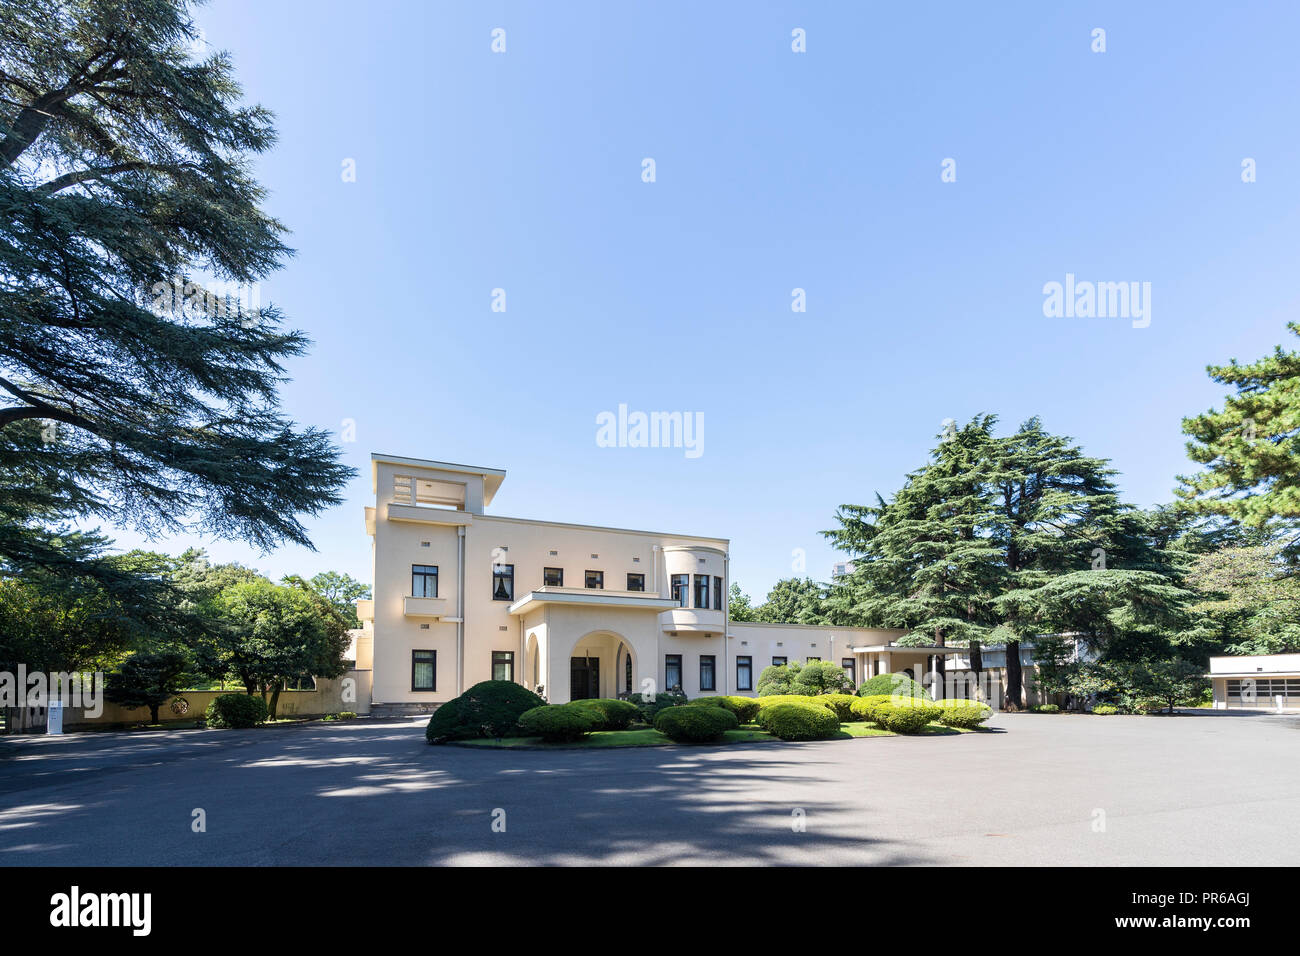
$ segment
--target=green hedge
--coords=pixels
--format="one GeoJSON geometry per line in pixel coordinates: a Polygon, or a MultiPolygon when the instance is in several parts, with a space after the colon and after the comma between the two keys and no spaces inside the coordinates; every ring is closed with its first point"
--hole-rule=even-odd
{"type": "Polygon", "coordinates": [[[722,707],[735,715],[741,724],[749,723],[754,720],[760,708],[759,699],[737,696],[718,695],[720,696],[700,697],[690,703],[694,705],[701,705],[722,707]]]}
{"type": "Polygon", "coordinates": [[[426,727],[426,740],[431,744],[437,744],[445,741],[489,737],[517,736],[517,723],[522,713],[546,703],[537,694],[511,681],[491,680],[475,684],[459,696],[439,706],[432,715],[426,727]]]}
{"type": "Polygon", "coordinates": [[[859,698],[859,708],[865,719],[879,723],[876,713],[877,708],[886,704],[890,704],[899,699],[887,694],[879,694],[859,698]]]}
{"type": "Polygon", "coordinates": [[[956,728],[972,728],[977,726],[990,718],[992,713],[991,707],[979,701],[963,699],[949,699],[936,702],[942,712],[938,720],[946,726],[956,728]]]}
{"type": "Polygon", "coordinates": [[[634,720],[640,719],[641,711],[637,706],[627,701],[612,699],[588,699],[572,702],[572,706],[585,708],[596,715],[600,722],[599,730],[626,730],[634,720]]]}
{"type": "Polygon", "coordinates": [[[653,725],[655,719],[660,712],[671,707],[684,705],[689,702],[685,694],[660,693],[655,695],[643,695],[639,693],[632,693],[626,699],[640,710],[642,720],[647,723],[653,725]]]}
{"type": "Polygon", "coordinates": [[[727,731],[737,729],[739,722],[735,714],[723,706],[687,706],[670,708],[662,711],[655,720],[655,729],[676,742],[694,743],[705,742],[721,739],[727,731]]]}
{"type": "Polygon", "coordinates": [[[883,695],[930,699],[930,695],[923,686],[902,673],[876,675],[858,686],[857,696],[864,697],[883,695]]]}
{"type": "Polygon", "coordinates": [[[792,701],[768,704],[760,709],[757,720],[764,730],[780,739],[789,741],[826,739],[835,735],[839,730],[840,721],[832,709],[820,704],[792,701]]]}
{"type": "Polygon", "coordinates": [[[582,739],[601,725],[602,717],[594,708],[584,707],[571,703],[559,705],[542,705],[524,712],[518,719],[518,726],[524,735],[541,737],[545,742],[570,742],[582,739]]]}
{"type": "Polygon", "coordinates": [[[1115,715],[1120,713],[1120,709],[1114,705],[1102,704],[1094,707],[1091,713],[1098,715],[1115,715]]]}
{"type": "Polygon", "coordinates": [[[1053,704],[1044,704],[1041,705],[1030,707],[1029,710],[1034,713],[1045,713],[1052,714],[1060,712],[1060,706],[1053,704]]]}
{"type": "Polygon", "coordinates": [[[210,702],[205,712],[205,723],[210,727],[229,729],[249,728],[266,721],[268,717],[267,705],[261,696],[231,693],[219,695],[210,702]]]}
{"type": "Polygon", "coordinates": [[[830,709],[835,713],[840,722],[850,722],[866,720],[865,715],[860,712],[854,713],[853,705],[861,700],[851,694],[833,693],[832,694],[818,695],[812,701],[830,709]]]}
{"type": "Polygon", "coordinates": [[[918,699],[908,699],[904,698],[880,703],[873,708],[873,719],[885,729],[898,734],[916,734],[928,724],[940,718],[944,709],[933,703],[928,703],[918,699]]]}
{"type": "Polygon", "coordinates": [[[785,703],[808,703],[821,705],[822,696],[798,695],[775,695],[761,696],[755,699],[759,702],[760,709],[776,704],[785,703]]]}

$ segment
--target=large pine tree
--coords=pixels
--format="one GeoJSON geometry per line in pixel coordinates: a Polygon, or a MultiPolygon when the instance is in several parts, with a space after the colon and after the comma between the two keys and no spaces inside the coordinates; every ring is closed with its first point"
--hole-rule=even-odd
{"type": "Polygon", "coordinates": [[[299,517],[336,503],[349,474],[326,432],[296,426],[279,411],[277,393],[286,360],[305,353],[305,335],[283,328],[277,308],[223,292],[250,290],[288,257],[283,226],[261,207],[266,193],[251,174],[251,159],[275,142],[271,115],[260,106],[244,105],[226,53],[195,56],[199,34],[182,0],[28,0],[0,5],[0,443],[0,568],[95,573],[92,555],[69,549],[59,527],[72,519],[102,519],[152,532],[188,529],[247,540],[263,548],[287,541],[310,545],[299,517]]]}

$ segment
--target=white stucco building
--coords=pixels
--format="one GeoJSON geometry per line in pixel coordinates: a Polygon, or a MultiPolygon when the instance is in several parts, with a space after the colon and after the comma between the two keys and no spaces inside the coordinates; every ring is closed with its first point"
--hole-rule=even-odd
{"type": "Polygon", "coordinates": [[[908,671],[919,679],[934,668],[940,655],[958,667],[963,649],[896,646],[903,630],[732,622],[728,619],[729,545],[727,538],[640,531],[491,515],[486,512],[506,475],[503,470],[376,454],[370,460],[375,506],[366,508],[366,528],[372,540],[374,600],[358,602],[363,629],[355,644],[356,667],[372,674],[372,713],[431,710],[477,682],[490,679],[514,680],[543,694],[550,702],[681,687],[690,697],[712,694],[753,695],[761,671],[770,664],[818,659],[838,662],[855,683],[875,674],[908,671]]]}

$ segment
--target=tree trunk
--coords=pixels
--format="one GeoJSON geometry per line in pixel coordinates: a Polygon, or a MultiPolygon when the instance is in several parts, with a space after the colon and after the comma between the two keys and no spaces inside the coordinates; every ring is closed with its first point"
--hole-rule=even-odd
{"type": "Polygon", "coordinates": [[[1009,641],[1006,645],[1006,659],[1007,681],[1004,709],[1010,711],[1017,711],[1022,709],[1022,671],[1020,657],[1020,641],[1009,641]]]}
{"type": "Polygon", "coordinates": [[[271,694],[268,709],[268,720],[275,720],[278,706],[278,701],[280,694],[282,685],[277,684],[271,694]]]}
{"type": "Polygon", "coordinates": [[[975,676],[976,682],[976,699],[984,700],[985,696],[983,692],[982,675],[983,668],[982,663],[982,651],[980,643],[977,639],[970,642],[970,661],[971,669],[975,676]]]}
{"type": "Polygon", "coordinates": [[[156,703],[149,705],[151,717],[151,724],[155,725],[159,724],[159,711],[160,705],[156,703]]]}

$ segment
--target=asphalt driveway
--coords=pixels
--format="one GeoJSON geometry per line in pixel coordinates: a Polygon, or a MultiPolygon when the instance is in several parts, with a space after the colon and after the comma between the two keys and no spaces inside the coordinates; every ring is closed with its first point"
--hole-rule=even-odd
{"type": "Polygon", "coordinates": [[[992,734],[597,751],[485,751],[425,745],[421,721],[317,723],[244,731],[198,730],[0,738],[0,865],[306,865],[339,866],[461,864],[1074,864],[1295,865],[1300,862],[1300,762],[1300,718],[1206,714],[1171,718],[995,715],[992,734]]]}

